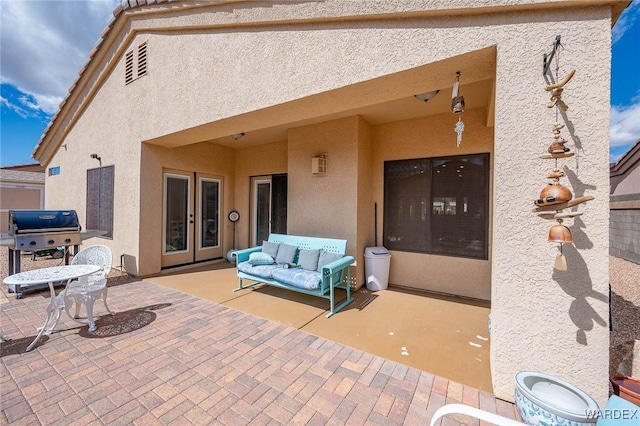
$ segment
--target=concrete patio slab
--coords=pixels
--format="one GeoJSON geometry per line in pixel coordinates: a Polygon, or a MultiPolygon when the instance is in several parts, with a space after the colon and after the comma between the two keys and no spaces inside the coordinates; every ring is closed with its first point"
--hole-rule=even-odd
{"type": "MultiPolygon", "coordinates": [[[[189,269],[171,272],[155,277],[148,277],[148,281],[220,303],[238,310],[305,331],[312,334],[444,377],[492,393],[490,365],[488,322],[490,310],[487,304],[456,298],[431,295],[393,288],[373,293],[364,287],[352,292],[355,301],[330,318],[325,318],[329,305],[328,300],[283,289],[262,285],[236,292],[237,280],[234,267],[226,261],[218,264],[197,267],[195,272],[189,269]]],[[[344,290],[337,290],[337,300],[346,298],[344,290]]]]}

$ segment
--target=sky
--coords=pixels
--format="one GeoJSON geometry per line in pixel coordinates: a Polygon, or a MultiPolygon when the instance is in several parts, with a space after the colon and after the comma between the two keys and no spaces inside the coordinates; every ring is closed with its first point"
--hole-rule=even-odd
{"type": "MultiPolygon", "coordinates": [[[[0,0],[0,166],[34,163],[31,154],[43,132],[83,66],[120,0],[0,0]]],[[[610,161],[615,162],[640,139],[640,0],[633,0],[632,4],[623,13],[612,30],[612,58],[610,132],[610,161]]]]}

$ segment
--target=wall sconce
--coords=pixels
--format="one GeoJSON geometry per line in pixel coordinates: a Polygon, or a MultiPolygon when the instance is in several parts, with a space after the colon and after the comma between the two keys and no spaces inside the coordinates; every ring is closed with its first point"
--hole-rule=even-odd
{"type": "Polygon", "coordinates": [[[313,154],[311,164],[311,171],[313,176],[326,176],[327,172],[327,153],[323,153],[319,154],[313,154]]]}
{"type": "Polygon", "coordinates": [[[233,134],[232,137],[234,140],[238,140],[244,136],[246,134],[243,132],[239,132],[241,133],[233,134]]]}
{"type": "Polygon", "coordinates": [[[101,156],[100,158],[97,154],[93,153],[95,154],[91,154],[90,157],[93,159],[97,159],[99,161],[99,165],[100,167],[102,166],[101,161],[101,156]]]}
{"type": "Polygon", "coordinates": [[[452,93],[452,103],[451,107],[454,114],[459,114],[459,119],[455,126],[454,130],[457,134],[457,147],[459,147],[461,143],[462,139],[462,134],[464,130],[464,124],[461,118],[462,112],[464,111],[465,105],[464,97],[459,94],[459,89],[460,71],[456,72],[456,77],[453,88],[452,93]]]}
{"type": "Polygon", "coordinates": [[[439,92],[439,90],[435,90],[435,91],[428,92],[414,95],[416,98],[426,103],[427,102],[435,97],[439,92]]]}

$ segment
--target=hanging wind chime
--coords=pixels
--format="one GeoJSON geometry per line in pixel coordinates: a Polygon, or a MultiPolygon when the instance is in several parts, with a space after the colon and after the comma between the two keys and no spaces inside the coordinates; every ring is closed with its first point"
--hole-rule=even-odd
{"type": "Polygon", "coordinates": [[[452,93],[452,103],[451,108],[453,113],[458,115],[458,121],[455,126],[454,130],[457,134],[457,147],[461,147],[460,146],[462,139],[462,134],[464,130],[464,123],[462,120],[462,112],[464,111],[465,103],[463,95],[459,95],[459,89],[460,71],[456,72],[456,77],[453,88],[452,93]]]}
{"type": "Polygon", "coordinates": [[[551,93],[551,98],[547,108],[556,108],[556,115],[552,130],[554,137],[545,154],[541,155],[541,159],[554,159],[555,167],[547,177],[553,181],[543,188],[538,199],[534,201],[537,207],[533,211],[538,213],[540,217],[558,222],[550,228],[547,241],[559,244],[559,252],[556,256],[554,268],[559,271],[567,271],[567,265],[566,258],[563,253],[563,245],[573,243],[571,230],[562,223],[566,218],[573,218],[583,214],[579,212],[564,212],[564,209],[571,208],[587,201],[593,200],[593,196],[584,196],[574,199],[571,191],[559,182],[561,178],[566,177],[566,173],[559,168],[558,163],[559,159],[571,157],[575,154],[565,145],[567,141],[561,137],[561,131],[565,126],[559,122],[559,110],[566,112],[569,108],[561,98],[564,87],[575,74],[575,70],[571,70],[563,80],[558,80],[559,62],[558,46],[560,47],[560,36],[557,36],[551,55],[544,55],[544,63],[543,74],[547,73],[552,57],[556,57],[556,67],[555,84],[547,85],[544,90],[551,93]]]}

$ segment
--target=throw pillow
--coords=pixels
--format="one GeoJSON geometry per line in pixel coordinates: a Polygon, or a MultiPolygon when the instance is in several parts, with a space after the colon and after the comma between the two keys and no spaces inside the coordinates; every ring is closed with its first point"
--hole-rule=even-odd
{"type": "Polygon", "coordinates": [[[341,259],[343,256],[342,254],[325,251],[325,249],[321,250],[319,258],[318,263],[317,271],[320,272],[322,271],[322,267],[334,261],[341,259]]]}
{"type": "Polygon", "coordinates": [[[316,271],[320,254],[320,249],[301,249],[299,254],[298,263],[302,268],[307,270],[316,271]]]}
{"type": "Polygon", "coordinates": [[[275,263],[274,258],[270,255],[266,253],[262,252],[254,252],[250,254],[249,259],[249,263],[253,265],[264,265],[271,264],[275,263]]]}
{"type": "Polygon", "coordinates": [[[297,247],[283,243],[281,243],[279,247],[277,255],[275,259],[276,263],[280,264],[293,263],[296,255],[297,247]]]}
{"type": "Polygon", "coordinates": [[[263,253],[267,253],[268,254],[275,259],[280,245],[279,243],[274,243],[267,241],[263,241],[262,250],[263,253]]]}

